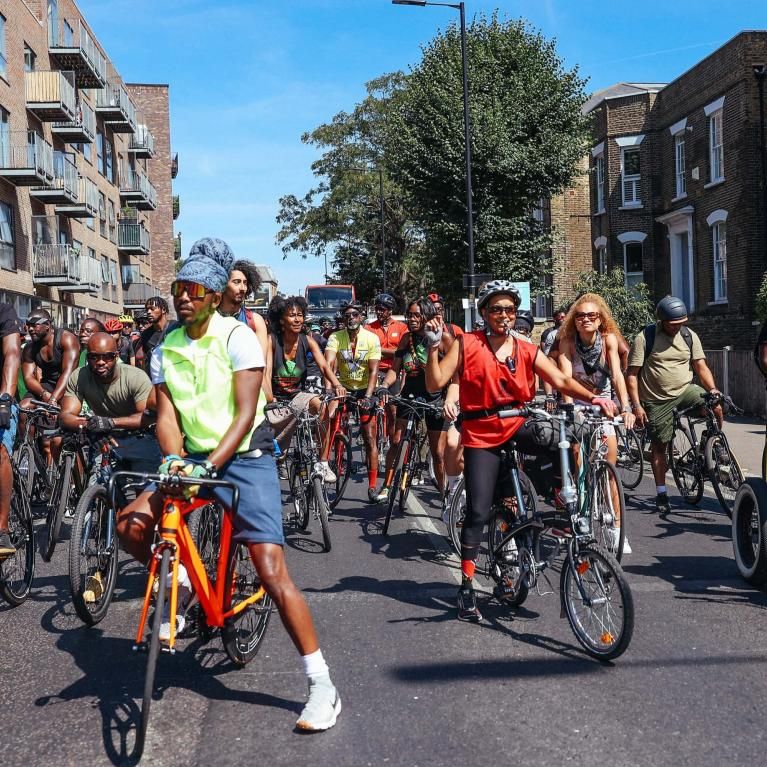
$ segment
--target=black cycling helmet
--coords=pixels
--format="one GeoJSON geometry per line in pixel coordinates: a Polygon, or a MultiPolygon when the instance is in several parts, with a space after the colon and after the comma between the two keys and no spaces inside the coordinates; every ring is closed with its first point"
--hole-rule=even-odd
{"type": "Polygon", "coordinates": [[[534,320],[532,312],[529,310],[518,310],[515,323],[515,330],[517,326],[521,326],[531,332],[534,327],[534,320]]]}
{"type": "Polygon", "coordinates": [[[477,307],[481,310],[489,300],[493,296],[501,294],[509,295],[512,299],[518,309],[521,302],[521,297],[517,289],[512,282],[505,280],[493,280],[485,283],[479,291],[477,299],[477,307]]]}
{"type": "Polygon", "coordinates": [[[342,304],[341,309],[341,314],[343,315],[350,309],[355,310],[361,313],[364,311],[362,304],[354,300],[353,302],[342,304]]]}
{"type": "Polygon", "coordinates": [[[395,308],[396,304],[395,298],[391,295],[387,293],[381,293],[376,295],[374,299],[374,305],[377,306],[379,305],[384,307],[387,309],[392,310],[395,308]]]}
{"type": "Polygon", "coordinates": [[[683,300],[674,296],[667,295],[657,304],[656,311],[656,315],[660,321],[675,322],[686,320],[688,316],[687,308],[683,300]]]}

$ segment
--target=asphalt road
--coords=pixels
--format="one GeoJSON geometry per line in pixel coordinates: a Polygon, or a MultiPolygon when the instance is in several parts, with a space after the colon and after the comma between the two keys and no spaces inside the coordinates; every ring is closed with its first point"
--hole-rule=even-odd
{"type": "MultiPolygon", "coordinates": [[[[337,726],[324,734],[304,735],[292,730],[307,694],[300,660],[275,614],[257,658],[242,671],[230,666],[216,638],[204,647],[190,639],[174,657],[161,656],[144,763],[155,765],[388,765],[608,763],[612,765],[757,765],[764,757],[765,660],[767,656],[767,598],[740,581],[733,561],[728,520],[708,496],[699,509],[678,509],[663,521],[653,512],[648,480],[629,501],[630,539],[634,552],[623,561],[635,597],[636,623],[632,646],[613,664],[602,664],[584,655],[560,612],[557,594],[533,595],[515,612],[488,601],[481,605],[486,620],[479,626],[460,623],[454,618],[458,568],[445,543],[434,491],[418,487],[410,516],[394,519],[388,539],[380,531],[381,508],[363,503],[362,471],[332,518],[333,551],[321,553],[318,523],[311,523],[308,534],[290,533],[287,551],[292,575],[307,596],[344,707],[337,726]]],[[[123,553],[115,600],[106,619],[97,628],[83,628],[69,603],[65,542],[48,565],[40,560],[31,600],[16,610],[0,607],[2,640],[0,760],[4,766],[130,764],[146,657],[130,652],[145,576],[123,553]]]]}

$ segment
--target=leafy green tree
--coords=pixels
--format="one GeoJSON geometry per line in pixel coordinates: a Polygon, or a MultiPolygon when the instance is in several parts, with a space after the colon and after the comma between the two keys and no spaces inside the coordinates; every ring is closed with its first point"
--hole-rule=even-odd
{"type": "Polygon", "coordinates": [[[589,292],[599,294],[608,305],[624,337],[629,341],[648,324],[654,321],[653,309],[648,288],[643,282],[628,289],[625,285],[624,271],[618,267],[603,275],[593,271],[582,273],[574,286],[573,300],[579,295],[589,292]]]}
{"type": "MultiPolygon", "coordinates": [[[[551,243],[550,236],[532,214],[539,201],[563,190],[572,181],[587,142],[588,126],[581,112],[585,83],[576,70],[565,70],[553,43],[533,31],[522,20],[501,20],[495,14],[489,19],[479,15],[467,29],[472,133],[476,271],[531,282],[534,292],[540,292],[542,275],[551,268],[545,255],[551,243]]],[[[451,25],[423,48],[423,57],[392,96],[393,108],[385,129],[385,153],[393,178],[404,191],[408,210],[427,243],[434,280],[443,292],[456,296],[463,293],[461,276],[467,267],[464,142],[460,34],[457,25],[451,25]]]]}

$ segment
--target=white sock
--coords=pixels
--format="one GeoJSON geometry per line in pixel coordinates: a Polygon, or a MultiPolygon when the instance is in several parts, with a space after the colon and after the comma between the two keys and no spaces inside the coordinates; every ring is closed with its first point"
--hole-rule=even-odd
{"type": "Polygon", "coordinates": [[[666,486],[664,485],[656,485],[656,494],[660,494],[668,492],[667,491],[666,486]]]}
{"type": "Polygon", "coordinates": [[[457,485],[461,478],[460,474],[456,475],[446,475],[448,491],[452,493],[455,489],[456,485],[457,485]]]}
{"type": "Polygon", "coordinates": [[[329,675],[329,670],[320,648],[314,652],[310,654],[302,656],[305,672],[310,679],[316,679],[320,677],[329,675]]]}
{"type": "Polygon", "coordinates": [[[184,587],[192,591],[192,585],[186,567],[181,563],[179,563],[178,568],[178,583],[179,587],[184,587]]]}

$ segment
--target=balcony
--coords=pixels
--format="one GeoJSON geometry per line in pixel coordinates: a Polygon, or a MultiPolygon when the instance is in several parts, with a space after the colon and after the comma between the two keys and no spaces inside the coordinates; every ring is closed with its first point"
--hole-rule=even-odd
{"type": "Polygon", "coordinates": [[[65,153],[56,151],[53,155],[53,163],[54,173],[52,182],[30,188],[30,196],[34,197],[47,204],[64,204],[76,202],[78,193],[78,172],[76,166],[65,153]]]}
{"type": "Polygon", "coordinates": [[[154,187],[145,175],[136,169],[132,169],[128,166],[124,166],[120,175],[120,196],[126,204],[130,205],[140,210],[155,210],[157,206],[157,194],[154,187]]]}
{"type": "Polygon", "coordinates": [[[77,194],[75,200],[56,205],[55,210],[55,214],[76,218],[96,218],[99,214],[99,191],[97,185],[90,179],[86,177],[79,177],[77,185],[77,194]]]}
{"type": "Polygon", "coordinates": [[[173,195],[173,202],[172,206],[173,212],[173,219],[175,220],[179,218],[180,212],[180,199],[179,195],[173,195]]]}
{"type": "Polygon", "coordinates": [[[26,108],[35,114],[41,121],[48,122],[74,120],[77,106],[74,72],[69,71],[32,71],[25,73],[25,92],[26,108]]]}
{"type": "Polygon", "coordinates": [[[18,186],[50,186],[54,179],[53,147],[41,137],[34,133],[29,134],[25,131],[18,132],[14,131],[7,134],[9,143],[5,144],[0,136],[0,177],[18,186]]]}
{"type": "Polygon", "coordinates": [[[179,166],[178,153],[175,153],[172,159],[171,170],[171,174],[172,180],[176,178],[178,174],[179,166]]]}
{"type": "Polygon", "coordinates": [[[94,292],[101,288],[101,268],[97,259],[82,255],[79,249],[70,244],[50,243],[42,243],[33,245],[33,283],[71,292],[94,292]]]}
{"type": "Polygon", "coordinates": [[[148,255],[150,250],[150,234],[145,228],[143,223],[139,223],[135,219],[119,220],[118,233],[118,250],[121,254],[136,255],[148,255]]]}
{"type": "Polygon", "coordinates": [[[136,130],[132,136],[128,148],[128,152],[138,158],[151,159],[154,157],[154,136],[145,124],[138,124],[136,130]]]}
{"type": "Polygon", "coordinates": [[[180,232],[174,239],[174,257],[176,260],[180,259],[182,249],[181,236],[180,232]]]}
{"type": "Polygon", "coordinates": [[[91,143],[95,140],[96,132],[96,120],[95,113],[88,103],[84,101],[77,101],[73,120],[62,122],[54,122],[51,128],[53,134],[60,137],[68,143],[91,143]]]}
{"type": "Polygon", "coordinates": [[[49,19],[48,27],[49,43],[49,54],[53,63],[61,69],[75,73],[76,88],[91,88],[100,89],[105,87],[107,67],[105,57],[80,19],[76,21],[49,19]]]}
{"type": "Polygon", "coordinates": [[[102,89],[96,92],[96,98],[95,111],[111,129],[114,133],[134,133],[137,127],[136,120],[136,109],[125,88],[121,83],[111,82],[102,89]]]}
{"type": "Polygon", "coordinates": [[[148,299],[158,294],[151,284],[146,282],[134,282],[123,286],[123,306],[125,310],[136,309],[143,309],[148,299]]]}

